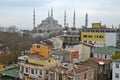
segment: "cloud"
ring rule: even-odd
[[[51,1],[47,0],[0,0],[0,6],[3,7],[31,7],[44,6]]]
[[[57,19],[60,24],[63,24],[64,19],[64,10],[66,10],[67,16],[67,21],[69,24],[69,26],[72,26],[73,16],[73,12],[75,8],[76,14],[76,26],[79,26],[84,25],[85,14],[87,11],[89,19],[89,24],[91,24],[91,22],[97,22],[101,21],[107,24],[113,24],[115,23],[116,25],[119,24],[120,18],[119,16],[120,12],[120,4],[119,6],[120,0],[0,0],[0,25],[5,25],[16,24],[18,26],[25,26],[32,27],[32,11],[34,7],[36,10],[36,24],[40,24],[42,20],[46,18],[48,10],[52,7],[53,7],[54,13],[54,18]]]

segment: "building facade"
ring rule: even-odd
[[[19,58],[20,72],[20,78],[24,80],[24,79],[27,80],[37,80],[35,79],[40,80],[45,80],[47,76],[46,77],[47,72],[46,71],[50,68],[60,64],[61,62],[58,60],[52,59],[54,58],[49,58],[49,59],[34,55],[29,55],[27,59],[25,60],[20,60]]]
[[[117,53],[115,52],[120,52],[120,49],[112,46],[104,46],[106,47],[101,47],[97,48],[92,51],[93,57],[98,58],[106,59],[111,60],[112,60],[112,56],[115,54]]]
[[[110,76],[111,67],[110,69],[111,61],[109,60],[98,58],[91,58],[86,61],[84,62],[81,62],[81,64],[86,66],[90,66],[94,68],[94,80],[109,80],[110,78],[109,74]],[[108,78],[108,76],[109,76],[109,77]]]
[[[20,72],[19,74],[21,79],[24,80],[45,80],[47,76],[46,77],[47,72],[45,71],[50,70],[48,69],[57,65],[61,64],[61,61],[59,60],[53,59],[55,58],[50,57],[50,52],[51,46],[50,46],[46,44],[33,44],[33,45],[30,49],[30,54],[26,55],[27,56],[18,57],[18,59],[20,67]]]
[[[120,59],[117,59],[113,61],[112,66],[112,80],[120,80]]]
[[[50,53],[51,49],[51,45],[49,45],[45,43],[41,44],[37,44],[37,42],[35,45],[34,43],[30,49],[30,53],[33,54],[39,54],[41,56],[46,57],[50,56],[47,54]]]
[[[94,80],[94,69],[93,68],[80,65],[68,64],[62,64],[64,65],[54,67],[49,70],[48,76],[48,80]]]
[[[98,23],[94,23],[93,25],[92,23],[92,28],[82,28],[81,31],[81,35],[80,33],[81,37],[81,41],[88,42],[89,43],[93,43],[94,45],[94,47],[98,47],[111,46],[117,47],[118,46],[117,42],[118,43],[120,39],[120,33],[119,35],[120,31],[119,33],[118,29],[114,28],[108,28],[105,26],[100,26],[102,25]]]
[[[65,45],[68,43],[76,43],[80,41],[80,31],[78,29],[74,29],[68,28],[66,31],[65,29],[63,35],[60,35],[60,38],[63,42],[63,46],[65,49]]]
[[[51,16],[48,12],[48,17],[44,20],[42,20],[41,24],[38,24],[36,28],[38,32],[56,32],[62,30],[62,25],[58,24],[58,21],[53,18],[53,9],[51,9]]]
[[[67,50],[71,52],[74,51],[78,51],[78,62],[88,60],[86,59],[90,58],[91,48],[92,45],[85,43],[81,43],[83,42],[76,44],[70,44],[66,45],[65,51],[66,50]]]

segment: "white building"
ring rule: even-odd
[[[29,80],[29,78],[32,78],[32,80],[45,80],[46,76],[47,78],[46,73],[47,73],[46,70],[48,70],[48,69],[57,65],[61,64],[62,63],[58,60],[53,59],[55,58],[48,58],[50,59],[42,57],[41,57],[37,55],[38,56],[34,55],[30,55],[26,56],[18,57],[20,68],[20,74],[19,74],[22,80],[25,80],[23,79],[24,77],[25,79],[26,80]]]
[[[85,43],[79,43],[75,45],[74,44],[66,45],[66,46],[65,50],[72,51],[78,51],[79,52],[78,55],[78,63],[80,61],[84,61],[88,59],[89,58],[90,58],[91,47],[92,45]]]
[[[58,35],[57,37],[53,37],[49,40],[52,40],[54,48],[55,49],[62,49],[63,42]]]
[[[116,47],[117,45],[117,33],[115,32],[113,33],[105,33],[105,46],[112,46]]]
[[[117,59],[113,61],[112,76],[112,80],[120,80],[120,59]]]
[[[106,59],[111,60],[112,55],[113,55],[118,51],[120,51],[120,49],[117,48],[112,46],[104,46],[106,47],[101,47],[97,48],[92,51],[93,55],[93,57],[98,58]]]

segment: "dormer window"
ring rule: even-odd
[[[37,48],[40,48],[40,45],[37,45]]]

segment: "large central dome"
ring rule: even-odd
[[[59,23],[58,25],[58,21],[53,18],[53,13],[51,9],[51,17],[48,13],[48,17],[44,20],[42,20],[41,25],[40,23],[37,27],[38,30],[43,31],[55,31],[63,29],[62,28],[62,27]]]

